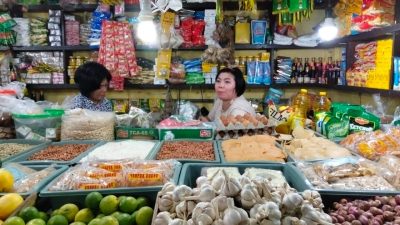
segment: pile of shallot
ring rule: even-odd
[[[265,225],[333,225],[331,217],[323,212],[323,206],[321,197],[318,192],[307,190],[300,194],[286,184],[280,187],[273,187],[268,179],[259,177],[251,179],[243,175],[237,178],[229,176],[225,170],[221,169],[216,175],[210,178],[203,176],[198,177],[196,181],[197,187],[191,188],[185,185],[176,186],[171,183],[165,184],[158,197],[158,213],[153,222],[154,225],[254,225],[258,224]]]
[[[342,199],[338,202],[335,202],[334,205],[335,210],[330,212],[332,219],[335,224],[348,225],[396,225],[400,224],[400,195],[395,196],[389,196],[375,197],[374,199],[364,200],[359,200],[349,201],[346,199]]]

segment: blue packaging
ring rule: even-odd
[[[252,20],[251,23],[251,28],[252,44],[265,44],[265,40],[267,28],[267,21],[265,20]]]
[[[265,62],[261,62],[263,65],[263,71],[262,84],[266,85],[270,85],[272,83],[271,74],[270,63],[267,61],[263,61]]]
[[[400,90],[399,78],[400,74],[400,57],[394,57],[394,66],[393,71],[394,69],[393,87],[394,90]]]
[[[280,90],[272,88],[269,88],[269,89],[264,99],[264,103],[267,104],[270,100],[274,102],[275,105],[278,105],[280,101],[280,99],[283,95],[284,93]]]
[[[253,84],[255,83],[256,71],[256,61],[248,61],[247,64],[247,83],[249,84]]]

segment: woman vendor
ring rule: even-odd
[[[221,116],[235,116],[240,115],[242,116],[248,113],[252,116],[256,116],[255,110],[248,101],[244,98],[243,94],[246,88],[246,83],[243,76],[242,72],[237,68],[224,68],[217,73],[215,85],[216,99],[213,107],[211,111],[207,117],[202,117],[201,120],[204,121],[213,121]]]
[[[103,65],[96,62],[88,62],[78,67],[75,73],[75,84],[77,82],[80,93],[72,99],[72,108],[77,108],[88,109],[94,111],[101,111],[112,112],[112,105],[111,101],[105,98],[106,93],[111,79],[111,75],[109,71]]]

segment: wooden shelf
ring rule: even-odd
[[[12,50],[15,51],[63,51],[65,47],[63,46],[30,46],[28,47],[12,47]]]
[[[89,11],[89,12],[93,11],[97,8],[98,4],[79,4],[75,5],[69,5],[64,8],[63,8],[59,5],[29,5],[28,8],[28,12],[46,12],[49,10],[62,10],[68,12],[82,12]]]
[[[99,46],[80,45],[76,46],[64,46],[64,50],[67,51],[97,51],[99,50]]]

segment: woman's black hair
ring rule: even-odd
[[[234,76],[235,84],[235,90],[238,97],[242,95],[245,92],[246,88],[246,82],[245,82],[243,74],[239,68],[236,67],[232,68],[224,68],[219,71],[216,77],[217,80],[218,78],[221,73],[229,73],[233,75]]]
[[[105,79],[107,79],[108,83],[111,79],[111,74],[106,67],[105,68],[102,64],[95,62],[87,62],[80,66],[79,66],[75,72],[75,81],[78,85],[80,92],[83,96],[90,97],[90,94],[94,91],[100,88],[101,82]]]

